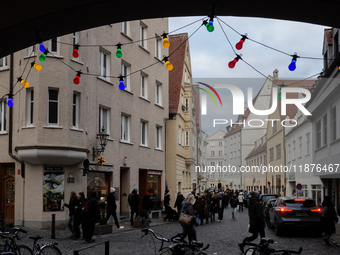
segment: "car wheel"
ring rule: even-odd
[[[166,221],[166,217],[163,217],[163,221]]]
[[[275,231],[275,235],[277,236],[281,236],[282,234],[282,230],[279,228],[278,228],[276,220],[275,221],[274,225]]]
[[[274,228],[273,224],[271,224],[269,219],[267,220],[266,221],[267,226],[269,229],[273,229]]]

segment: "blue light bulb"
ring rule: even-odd
[[[209,25],[213,25],[213,21],[211,19],[209,22]]]
[[[7,103],[8,107],[13,107],[14,104],[12,98],[8,98],[8,102]]]
[[[296,60],[292,60],[291,64],[288,66],[288,68],[290,71],[294,71],[296,68]]]
[[[39,43],[39,50],[42,52],[44,52],[46,49],[43,44],[44,43]]]
[[[119,89],[121,90],[125,90],[125,85],[123,80],[120,80],[119,85]]]

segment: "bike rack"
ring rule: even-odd
[[[105,245],[105,254],[103,255],[109,255],[109,241],[104,241],[106,242],[102,242],[91,245],[78,250],[75,250],[73,253],[73,255],[79,255],[79,252],[93,247],[100,245],[104,243]]]

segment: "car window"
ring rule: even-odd
[[[315,207],[316,205],[314,201],[312,200],[286,200],[284,204],[285,205],[295,209],[299,209],[303,207]]]
[[[265,195],[267,196],[262,196],[262,199],[261,200],[265,202],[269,199],[272,198],[276,198],[276,195],[271,195],[269,196]]]

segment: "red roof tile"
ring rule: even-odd
[[[326,29],[324,30],[325,34],[325,35],[327,42],[328,45],[332,45],[333,43],[332,32],[332,28],[328,28],[330,29]]]

